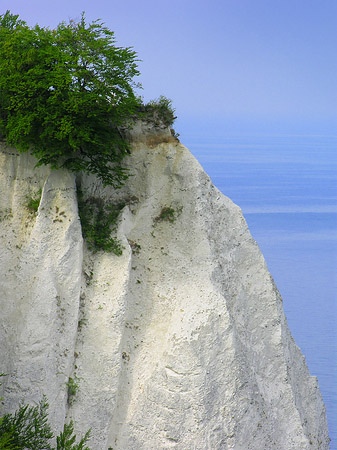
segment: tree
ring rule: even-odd
[[[84,171],[97,174],[102,180],[104,184],[119,187],[127,177],[127,171],[122,166],[122,159],[129,150],[128,144],[119,129],[125,125],[136,112],[140,104],[133,90],[138,86],[133,80],[138,74],[136,54],[131,48],[116,47],[113,33],[100,20],[87,24],[83,13],[80,22],[60,23],[55,30],[38,26],[31,28],[16,16],[8,11],[0,17],[0,133],[6,138],[8,143],[17,147],[20,152],[31,151],[39,161],[37,165],[50,164],[52,168],[66,167],[73,171]]]

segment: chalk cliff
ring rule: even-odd
[[[50,420],[55,430],[61,430],[65,420],[73,419],[80,434],[92,427],[91,447],[95,450],[110,448],[116,450],[197,450],[254,449],[259,450],[328,449],[328,434],[325,410],[315,377],[310,376],[303,356],[290,335],[279,294],[260,251],[250,234],[240,209],[214,187],[210,179],[189,151],[171,136],[168,130],[146,130],[140,126],[133,131],[134,140],[132,153],[126,162],[132,175],[121,190],[103,189],[97,178],[83,175],[76,177],[65,170],[50,171],[48,167],[34,168],[36,160],[1,143],[0,162],[0,336],[1,371],[7,373],[2,387],[7,410],[13,411],[21,401],[36,402],[46,393],[50,404]],[[98,197],[109,203],[122,201],[126,204],[120,216],[117,234],[124,248],[122,255],[89,251],[82,237],[77,201],[76,182],[87,198]],[[35,215],[27,209],[27,196],[34,196],[39,189],[43,191],[38,211]],[[74,388],[69,390],[69,378]]]

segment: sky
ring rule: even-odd
[[[142,75],[139,79],[143,86],[141,94],[146,101],[164,95],[172,100],[178,117],[176,125],[177,131],[186,136],[201,134],[242,133],[254,131],[268,133],[337,134],[337,32],[337,0],[173,0],[169,2],[162,0],[29,0],[0,1],[0,14],[9,9],[31,25],[55,27],[59,22],[79,19],[83,10],[89,22],[100,18],[114,32],[119,46],[132,46],[140,58],[139,67]]]

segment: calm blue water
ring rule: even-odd
[[[269,268],[283,297],[285,311],[289,326],[297,344],[304,354],[311,374],[318,377],[320,387],[327,409],[332,450],[337,450],[337,150],[337,138],[325,136],[266,136],[262,137],[239,137],[208,139],[184,138],[184,143],[198,159],[219,189],[241,207],[253,236],[258,243],[266,259]]]

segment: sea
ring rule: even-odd
[[[260,248],[283,299],[284,308],[290,330],[297,344],[305,356],[310,373],[318,378],[320,388],[326,407],[331,441],[330,450],[337,450],[337,150],[337,136],[283,135],[264,135],[201,137],[185,137],[183,142],[200,162],[218,189],[240,206],[253,236]]]

